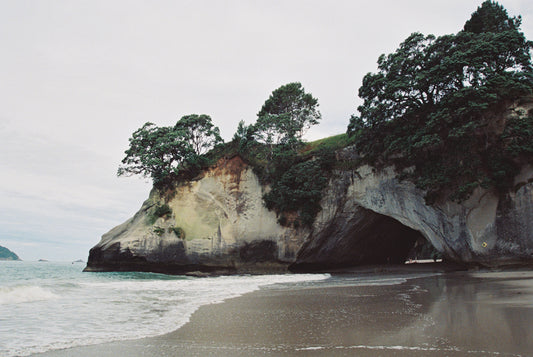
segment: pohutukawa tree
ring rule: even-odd
[[[258,139],[268,144],[283,144],[288,143],[301,142],[303,136],[310,127],[317,124],[321,118],[321,114],[318,110],[318,100],[309,93],[306,93],[301,83],[295,82],[284,85],[273,91],[269,98],[267,99],[259,112],[257,121],[254,127]]]
[[[213,124],[210,116],[203,114],[200,115],[196,114],[190,114],[182,117],[176,124],[174,130],[179,132],[183,132],[185,139],[190,145],[196,155],[202,155],[206,153],[215,146],[223,141],[220,135],[219,128]]]
[[[513,162],[509,157],[505,158],[502,138],[492,131],[486,115],[487,110],[533,92],[533,69],[530,52],[533,45],[519,30],[521,17],[509,17],[506,10],[496,2],[486,0],[465,24],[464,29],[456,34],[438,37],[414,33],[406,39],[394,53],[380,56],[378,60],[378,73],[367,73],[359,90],[359,96],[365,101],[358,107],[359,115],[351,118],[347,133],[360,136],[359,147],[368,159],[401,166],[401,161],[415,166],[414,178],[419,187],[427,189],[429,193],[442,191],[442,187],[456,187],[455,195],[460,199],[466,197],[476,186],[493,187],[509,179],[516,170],[503,162]]]
[[[510,30],[518,31],[521,24],[521,16],[515,17],[509,17],[505,8],[494,1],[484,1],[472,15],[470,19],[464,25],[463,32],[480,33],[489,32],[498,33]]]
[[[125,152],[125,156],[117,172],[118,176],[139,175],[152,178],[155,185],[171,181],[176,177],[181,170],[197,166],[205,159],[204,154],[216,145],[222,142],[218,128],[214,126],[209,116],[192,114],[181,118],[174,127],[158,127],[152,123],[147,123],[133,133],[129,140],[130,146]]]

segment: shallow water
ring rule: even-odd
[[[120,355],[137,356],[319,356],[533,356],[533,271],[436,273],[385,267],[332,276],[326,274],[308,275],[244,276],[210,278],[190,278],[142,273],[80,273],[81,268],[59,263],[48,272],[37,263],[26,263],[44,273],[25,280],[19,275],[19,294],[11,294],[13,286],[0,291],[0,296],[11,301],[0,305],[0,314],[10,315],[14,320],[0,319],[0,355],[14,356],[43,351],[46,357],[94,356],[111,357]],[[5,321],[15,329],[4,328]],[[211,304],[225,300],[224,304]]]
[[[294,283],[325,279],[329,275],[277,275],[200,278],[133,272],[109,273],[82,273],[83,264],[40,262],[0,262],[0,356],[24,356],[45,351],[106,342],[160,335],[172,331],[186,323],[193,312],[200,306],[215,303],[256,290],[261,286],[278,283]]]

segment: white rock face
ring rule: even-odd
[[[533,167],[526,167],[516,179],[516,190],[502,197],[487,191],[477,190],[468,201],[460,204],[448,202],[433,206],[426,205],[423,192],[408,181],[399,181],[392,167],[378,171],[368,166],[352,170],[335,172],[324,192],[320,211],[311,229],[296,229],[279,226],[275,213],[265,209],[262,198],[265,189],[249,166],[237,156],[230,159],[220,160],[216,166],[203,173],[201,177],[177,186],[174,192],[153,192],[134,217],[104,235],[99,243],[91,250],[87,270],[143,270],[178,273],[200,270],[240,268],[243,264],[262,265],[267,272],[274,264],[297,267],[330,267],[379,262],[396,262],[405,257],[405,251],[422,235],[447,257],[460,262],[493,265],[533,261]],[[156,207],[164,204],[170,207],[171,213],[159,218],[153,216]],[[175,232],[184,232],[186,237],[180,236]]]
[[[324,264],[324,254],[330,261],[343,254],[335,248],[341,245],[343,251],[351,250],[353,256],[358,249],[365,249],[362,235],[380,235],[382,220],[370,223],[374,218],[370,212],[389,217],[414,230],[419,232],[438,250],[453,260],[469,263],[480,263],[488,265],[496,265],[529,261],[533,260],[533,182],[533,169],[527,166],[516,179],[517,191],[501,197],[489,191],[477,189],[467,201],[460,204],[452,202],[431,206],[425,203],[424,192],[418,189],[410,181],[399,181],[392,167],[379,171],[365,165],[354,171],[337,173],[331,180],[325,192],[322,204],[323,210],[318,216],[311,233],[300,253],[296,264],[312,264],[315,260]],[[392,230],[386,234],[393,236],[398,226],[392,226]],[[373,228],[363,227],[365,222],[373,225]],[[354,225],[362,226],[360,230],[354,229]],[[355,216],[364,217],[363,221],[356,219]],[[349,241],[361,241],[357,243],[346,243]]]
[[[130,254],[135,257],[143,257],[149,262],[166,262],[174,264],[195,265],[232,266],[242,260],[256,262],[273,261],[283,263],[287,263],[292,261],[307,234],[305,230],[296,230],[280,226],[275,213],[267,210],[263,203],[262,197],[264,188],[260,184],[256,175],[240,157],[236,156],[227,160],[220,160],[215,167],[203,173],[202,177],[180,185],[165,198],[163,193],[153,190],[139,212],[131,219],[107,233],[92,250],[104,252],[114,252],[103,261],[128,259]],[[152,225],[155,207],[166,204],[171,208],[172,213],[156,219]],[[179,237],[176,233],[178,228],[185,233],[185,237]],[[264,253],[264,249],[273,251]]]

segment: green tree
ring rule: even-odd
[[[349,132],[354,132],[356,127],[360,127],[361,121],[371,126],[376,126],[388,121],[400,119],[413,115],[425,115],[433,112],[439,107],[454,105],[466,98],[483,97],[485,101],[495,102],[528,93],[531,87],[532,73],[531,58],[529,53],[532,43],[524,38],[523,34],[515,30],[510,30],[499,33],[487,32],[478,34],[466,32],[436,38],[432,35],[425,36],[419,33],[414,33],[403,42],[395,53],[380,56],[378,60],[378,73],[367,73],[359,90],[359,96],[365,101],[358,109],[360,115],[352,117]]]
[[[318,107],[318,100],[304,90],[301,83],[295,82],[284,85],[273,91],[269,98],[266,101],[257,115],[258,119],[254,127],[257,137],[264,142],[268,144],[292,144],[300,142],[305,132],[313,125],[317,125],[321,117]]]
[[[245,150],[254,140],[253,136],[254,134],[252,126],[247,126],[243,120],[241,120],[238,125],[237,129],[233,136],[232,141],[238,144],[238,150],[241,151]]]
[[[471,16],[471,17],[464,25],[463,31],[467,32],[478,33],[489,32],[498,33],[510,30],[513,31],[518,31],[521,24],[521,17],[509,17],[506,9],[494,1],[487,0],[483,2]]]
[[[129,140],[130,146],[125,152],[126,155],[118,169],[118,176],[129,175],[139,175],[152,178],[155,185],[160,185],[171,181],[176,178],[179,172],[183,170],[193,170],[205,164],[206,160],[205,153],[216,145],[222,142],[218,128],[214,126],[209,116],[192,114],[181,118],[174,127],[158,127],[152,123],[147,123],[133,133]]]
[[[506,11],[496,3],[487,1],[472,16],[463,30],[456,34],[437,37],[414,33],[406,39],[393,54],[379,56],[377,73],[370,73],[365,76],[358,95],[365,101],[358,109],[360,116],[352,116],[348,130],[349,135],[358,134],[358,147],[369,162],[395,165],[400,168],[414,165],[415,171],[405,176],[413,178],[419,187],[428,190],[428,197],[437,197],[444,187],[456,191],[450,195],[463,200],[476,186],[493,187],[503,187],[508,185],[516,166],[502,163],[512,159],[504,155],[495,162],[493,152],[508,153],[499,134],[490,123],[490,115],[486,115],[489,108],[493,114],[505,106],[505,102],[533,93],[533,69],[530,53],[533,43],[527,40],[519,30],[520,19],[508,17]],[[524,142],[520,138],[513,142]]]
[[[433,44],[435,39],[433,35],[425,36],[419,33],[413,33],[400,46],[396,52],[388,55],[381,55],[378,60],[378,73],[368,73],[363,79],[363,84],[359,90],[359,95],[364,101],[363,105],[359,106],[360,117],[355,116],[351,119],[354,128],[360,126],[356,121],[362,121],[371,126],[375,126],[384,122],[400,118],[411,112],[433,105],[436,99],[443,95],[443,91],[449,90],[446,84],[440,85],[434,81],[429,72],[433,69],[436,63],[440,62],[439,53],[435,53]],[[448,77],[442,79],[449,81]]]
[[[174,128],[175,131],[182,131],[186,140],[192,148],[196,155],[203,155],[217,145],[223,143],[220,133],[219,128],[214,125],[210,116],[203,114],[200,115],[196,114],[190,114],[182,117],[176,124]]]
[[[152,178],[154,183],[158,183],[169,177],[177,174],[180,166],[193,152],[191,146],[186,142],[185,133],[181,130],[176,130],[171,127],[158,127],[154,124],[149,122],[144,124],[141,128],[135,131],[129,141],[130,146],[125,152],[126,155],[118,169],[118,176],[139,175]]]

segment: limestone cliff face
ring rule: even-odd
[[[500,197],[489,191],[477,190],[469,200],[461,204],[449,202],[434,206],[425,205],[424,192],[417,189],[411,182],[398,180],[394,171],[390,168],[380,171],[364,166],[355,171],[337,173],[331,180],[323,198],[323,207],[308,238],[299,253],[293,268],[306,269],[318,269],[323,266],[347,266],[369,262],[378,263],[397,261],[399,252],[407,250],[421,235],[448,258],[462,263],[477,263],[485,265],[496,265],[533,262],[533,168],[527,166],[516,180],[516,191]]]
[[[96,246],[91,249],[87,269],[91,271],[106,270],[140,270],[175,273],[198,271],[226,273],[251,271],[274,271],[285,268],[293,260],[308,233],[304,230],[289,229],[278,224],[276,215],[264,207],[262,196],[264,190],[251,168],[237,156],[230,159],[223,159],[196,179],[178,186],[167,198],[164,193],[153,190],[149,198],[133,218],[108,232]],[[162,217],[154,217],[155,208],[167,203],[172,212]]]
[[[491,265],[522,263],[533,263],[533,167],[525,167],[515,181],[515,190],[503,196],[479,189],[464,203],[447,202],[430,206],[425,203],[424,194],[409,181],[400,181],[392,167],[377,171],[367,165],[354,170],[334,172],[323,195],[322,209],[311,228],[294,229],[279,225],[275,214],[264,207],[262,196],[267,187],[262,186],[249,166],[237,156],[230,159],[223,159],[196,179],[179,185],[173,192],[161,192],[154,190],[135,216],[104,235],[99,243],[91,249],[86,271],[133,270],[173,273],[183,273],[195,271],[222,273],[249,272],[270,272],[290,269],[303,271],[320,270],[364,264],[402,263],[415,242],[425,238],[447,258],[458,262]],[[170,212],[159,217],[155,215],[156,209],[164,204],[168,205]],[[356,155],[349,147],[339,155]]]

